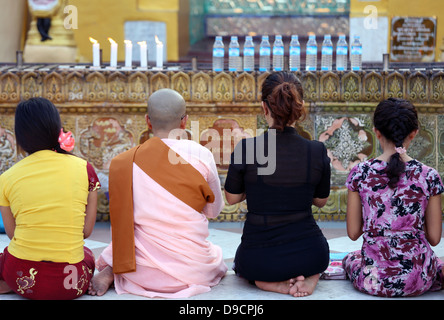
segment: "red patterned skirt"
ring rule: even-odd
[[[95,267],[94,255],[90,249],[84,247],[84,260],[76,264],[34,261],[19,259],[10,254],[6,247],[3,253],[0,253],[0,280],[4,280],[14,292],[26,298],[37,300],[71,300],[79,297],[85,293],[88,289],[90,281],[94,273]]]

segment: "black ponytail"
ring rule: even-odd
[[[378,104],[375,111],[373,120],[375,128],[380,131],[385,138],[394,143],[396,148],[403,148],[403,144],[405,139],[410,133],[419,128],[417,112],[415,108],[409,101],[400,99],[390,98]],[[389,180],[388,184],[390,188],[395,188],[400,179],[400,175],[405,171],[405,164],[401,159],[399,152],[395,152],[390,158],[387,166],[386,173]]]

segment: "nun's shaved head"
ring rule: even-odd
[[[186,111],[186,103],[182,96],[177,92],[171,89],[161,89],[154,92],[148,99],[148,104],[147,113],[153,128],[153,130],[172,130],[180,127],[181,117],[185,115]]]

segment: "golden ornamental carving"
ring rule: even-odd
[[[386,97],[389,98],[404,98],[404,89],[405,91],[404,79],[400,73],[396,72],[395,72],[391,74],[386,78]]]
[[[191,83],[189,75],[183,72],[179,72],[177,73],[173,73],[171,77],[171,88],[176,91],[179,92],[186,101],[190,100],[191,95],[190,90],[191,92]]]
[[[431,80],[430,91],[431,89],[430,95],[430,99],[434,102],[440,102],[444,101],[444,71],[443,73],[442,71],[432,77]]]
[[[261,101],[262,97],[262,87],[263,83],[266,78],[270,73],[268,72],[265,72],[257,74],[257,101]]]
[[[338,75],[331,72],[322,75],[320,81],[320,88],[321,100],[326,101],[337,101],[339,98],[339,92],[340,88],[339,83],[339,79]]]
[[[16,74],[8,72],[0,76],[0,102],[18,102],[20,99],[20,79]]]
[[[370,73],[365,75],[363,79],[363,91],[364,89],[363,97],[364,97],[366,101],[380,101],[382,97],[382,85],[383,83],[382,76],[376,73],[377,72],[372,72]]]
[[[206,73],[202,72],[200,72],[196,74],[193,74],[191,79],[192,83],[192,96],[191,100],[193,101],[200,102],[209,102],[211,99],[211,80],[210,76]]]
[[[87,89],[87,100],[90,101],[104,101],[107,95],[106,88],[106,79],[105,75],[99,72],[93,72],[86,77]]]
[[[148,78],[145,73],[139,72],[138,72],[131,74],[128,78],[128,97],[130,101],[141,101],[145,102],[147,100],[148,96],[149,89],[148,86]]]
[[[118,72],[112,72],[108,78],[108,97],[110,101],[112,101],[123,102],[127,100],[127,83],[126,78],[122,73]]]
[[[63,86],[64,79],[61,74],[60,74],[56,72],[52,72],[44,77],[44,97],[53,102],[54,103],[60,103],[64,101],[64,84]]]
[[[65,89],[67,93],[67,97],[68,101],[83,101],[85,96],[85,83],[83,73],[79,72],[74,72],[72,73],[68,73],[66,76],[66,82]]]
[[[356,73],[352,72],[351,72],[344,75],[341,80],[342,90],[341,89],[342,93],[343,91],[342,98],[344,101],[356,101],[360,100],[361,96],[361,79]]]
[[[152,91],[153,92],[157,91],[157,90],[170,87],[170,81],[169,77],[165,74],[161,72],[158,72],[156,73],[150,77],[150,87]]]
[[[253,75],[249,73],[243,72],[245,73],[238,74],[236,78],[235,76],[234,82],[235,94],[235,101],[244,101],[251,102],[255,101],[256,97],[255,96],[255,79]]]
[[[318,100],[319,90],[319,80],[317,76],[313,73],[311,72],[307,72],[306,74],[302,76],[302,83],[304,91],[304,99],[307,101],[314,101]]]
[[[34,72],[30,72],[25,74],[22,78],[21,93],[21,97],[25,100],[27,100],[34,97],[41,97],[43,88],[42,82],[42,78],[38,76],[38,74]]]
[[[233,81],[232,76],[226,73],[222,72],[213,77],[213,98],[215,102],[231,102],[233,99]]]
[[[428,88],[428,82],[425,76],[418,72],[408,78],[408,83],[407,87],[409,91],[408,95],[410,100],[415,101],[422,101],[426,100],[427,96]]]

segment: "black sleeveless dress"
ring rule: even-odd
[[[330,161],[323,143],[302,138],[293,127],[287,127],[282,131],[271,130],[263,135],[254,138],[242,140],[236,147],[232,155],[224,187],[227,192],[234,194],[246,193],[248,211],[243,231],[242,239],[235,256],[234,269],[237,274],[251,281],[284,281],[300,275],[307,277],[322,272],[329,266],[329,247],[325,238],[313,217],[311,209],[313,198],[325,198],[329,196],[330,188]]]

